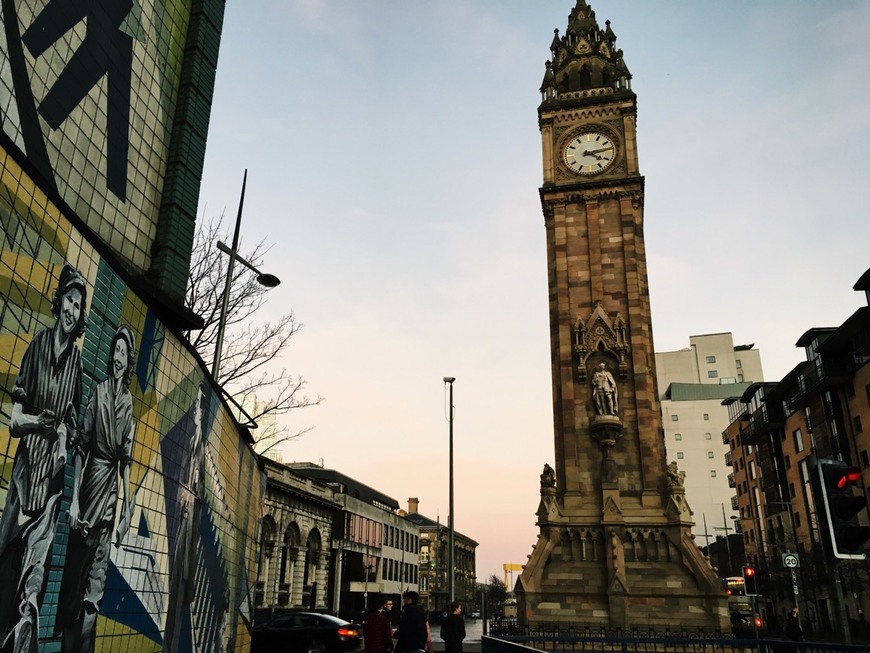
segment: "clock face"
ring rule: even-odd
[[[564,151],[564,162],[570,169],[579,174],[586,175],[592,175],[604,171],[612,164],[616,156],[616,146],[611,138],[599,132],[589,131],[580,134],[570,140],[567,144]]]

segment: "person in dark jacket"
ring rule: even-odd
[[[419,596],[417,592],[410,590],[403,593],[404,608],[401,615],[399,625],[393,636],[397,640],[395,648],[396,653],[424,651],[431,652],[431,636],[426,614],[418,604]]]
[[[371,611],[366,615],[363,625],[363,633],[365,648],[365,653],[389,653],[393,650],[392,631],[388,614],[392,609],[393,601],[384,597],[380,599],[380,606],[377,610]]]
[[[786,626],[786,633],[791,640],[796,641],[803,641],[803,632],[800,623],[798,611],[798,607],[794,607],[792,610],[787,619]]]
[[[462,606],[460,602],[455,601],[450,605],[451,612],[446,618],[441,627],[441,639],[445,641],[445,653],[462,653],[462,643],[466,636],[464,619],[462,615]]]

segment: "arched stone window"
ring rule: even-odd
[[[261,531],[260,548],[260,561],[257,584],[255,594],[255,604],[260,607],[274,600],[270,595],[271,585],[269,581],[274,569],[273,560],[275,549],[277,527],[272,515],[266,515],[263,519]]]
[[[316,573],[322,550],[322,542],[320,533],[317,528],[313,528],[308,535],[305,553],[303,585],[304,591],[309,592],[308,607],[311,609],[315,609],[317,605],[317,580]]]
[[[293,593],[293,580],[295,569],[295,564],[299,549],[300,537],[299,527],[295,522],[291,522],[284,534],[282,546],[278,580],[278,598],[277,603],[280,605],[291,605]]]

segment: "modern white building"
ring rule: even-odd
[[[729,424],[728,409],[721,404],[724,399],[742,395],[751,383],[763,381],[760,353],[752,344],[734,346],[731,332],[690,336],[690,347],[677,351],[656,353],[657,384],[660,395],[668,461],[676,461],[680,471],[685,472],[686,499],[694,514],[695,526],[693,530],[700,545],[705,546],[734,529],[733,517],[738,517],[736,506],[732,505],[733,477],[728,444],[724,443],[722,434]]]

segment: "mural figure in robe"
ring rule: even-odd
[[[183,632],[190,617],[190,607],[195,598],[195,578],[200,542],[200,531],[202,523],[204,476],[205,437],[203,423],[205,407],[204,393],[200,388],[194,408],[194,431],[191,435],[183,481],[179,489],[180,520],[170,565],[168,599],[162,651],[166,653],[177,653],[182,650]]]
[[[39,612],[45,592],[47,562],[55,535],[64,482],[64,472],[68,450],[76,437],[76,421],[82,395],[82,368],[80,351],[74,344],[84,333],[87,322],[87,287],[83,275],[69,263],[63,266],[51,304],[54,325],[37,333],[24,352],[12,393],[12,408],[9,425],[10,436],[18,440],[9,487],[0,523],[0,631],[0,648],[17,652],[35,653],[39,629]]]
[[[96,618],[105,591],[113,533],[116,546],[121,544],[132,518],[132,504],[129,483],[134,434],[132,398],[128,388],[135,362],[135,337],[131,328],[123,324],[116,332],[111,341],[106,380],[97,385],[88,403],[81,431],[75,446],[73,491],[68,516],[71,528],[55,626],[55,636],[62,634],[62,653],[90,653],[94,651]],[[122,513],[116,527],[116,506],[118,502],[119,478],[122,491]]]

